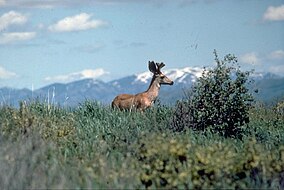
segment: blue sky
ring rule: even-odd
[[[217,50],[220,56],[230,53],[237,56],[242,69],[254,69],[258,71],[269,71],[277,74],[284,75],[284,0],[278,0],[125,0],[31,0],[0,0],[0,87],[7,86],[17,88],[37,88],[56,82],[64,83],[85,78],[93,78],[108,81],[132,74],[146,71],[148,60],[164,61],[167,68],[181,68],[191,66],[212,66],[214,62],[213,49]]]

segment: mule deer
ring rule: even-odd
[[[161,72],[161,68],[165,66],[164,62],[160,63],[156,63],[153,61],[149,61],[148,66],[149,70],[153,73],[153,76],[149,87],[146,92],[139,93],[135,95],[127,94],[121,94],[115,97],[115,98],[112,102],[112,107],[115,108],[115,107],[120,109],[121,110],[136,110],[143,111],[147,108],[151,106],[152,106],[158,95],[160,88],[161,85],[164,84],[169,85],[173,85],[174,82],[171,80]]]

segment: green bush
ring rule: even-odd
[[[249,72],[242,72],[238,66],[237,68],[237,58],[230,54],[226,55],[223,60],[220,60],[216,52],[214,50],[216,65],[216,67],[212,69],[204,69],[202,76],[196,83],[191,90],[187,92],[185,100],[177,103],[172,122],[172,128],[178,131],[182,131],[188,128],[198,129],[203,131],[209,128],[225,136],[237,136],[241,135],[241,127],[249,122],[249,109],[253,100],[253,98],[247,87]]]

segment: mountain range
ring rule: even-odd
[[[110,104],[113,98],[120,93],[126,93],[133,94],[147,90],[153,75],[149,72],[143,72],[107,82],[94,79],[85,79],[64,84],[62,83],[55,83],[36,90],[22,89],[15,89],[7,87],[0,88],[0,105],[6,104],[14,106],[18,106],[19,102],[23,100],[27,100],[38,99],[45,102],[67,106],[76,106],[86,100],[95,100],[103,103],[104,104]],[[184,98],[184,92],[187,90],[202,76],[203,68],[195,67],[185,67],[187,68],[166,70],[163,72],[166,75],[176,83],[172,86],[162,86],[159,95],[159,99],[162,104],[173,104],[178,100]],[[277,99],[278,98],[283,98],[284,94],[284,78],[271,73],[255,73],[251,76],[255,82],[250,86],[251,90],[257,89],[258,93],[254,95],[258,101],[269,102]]]

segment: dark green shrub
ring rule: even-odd
[[[185,100],[177,103],[175,112],[173,117],[172,126],[174,130],[181,131],[189,127],[203,131],[209,128],[226,136],[238,136],[241,132],[241,127],[249,122],[249,109],[253,99],[247,87],[248,79],[250,72],[242,72],[238,66],[237,68],[237,58],[230,54],[226,55],[223,60],[220,60],[216,52],[214,50],[216,65],[216,67],[212,69],[204,69],[202,76],[196,83],[188,93],[187,91]]]

